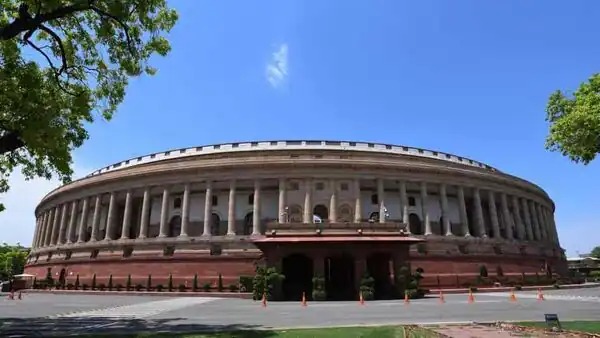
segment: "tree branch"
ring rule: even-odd
[[[122,21],[122,20],[117,17],[98,8],[96,6],[90,5],[90,9],[92,10],[102,17],[103,16],[109,17],[110,18],[115,21],[123,28],[126,38],[130,53],[133,55],[135,54],[134,51],[133,44],[129,34],[129,26]]]
[[[5,153],[14,151],[24,146],[25,144],[17,132],[8,131],[0,137],[0,155]]]

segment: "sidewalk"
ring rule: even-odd
[[[537,291],[538,289],[545,290],[555,290],[574,289],[589,288],[600,287],[600,283],[585,283],[583,284],[572,284],[560,285],[560,289],[556,289],[553,285],[535,286],[523,286],[520,291]],[[497,292],[509,292],[514,290],[514,287],[502,286],[498,287],[478,287],[476,291],[482,293]],[[430,294],[437,294],[441,291],[445,294],[455,294],[468,293],[470,289],[466,288],[457,288],[453,289],[430,289]]]

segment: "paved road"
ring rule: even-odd
[[[259,302],[246,300],[193,297],[102,296],[30,294],[20,301],[0,300],[0,336],[12,333],[25,332],[30,336],[36,332],[45,332],[57,335],[69,333],[131,331],[189,331],[231,329],[256,329],[290,327],[306,327],[416,323],[465,322],[478,321],[543,320],[544,313],[557,313],[562,320],[577,319],[600,319],[600,288],[593,289],[557,290],[545,292],[545,302],[536,301],[536,292],[516,292],[517,302],[510,302],[508,293],[475,294],[475,302],[469,305],[466,295],[447,295],[442,305],[437,298],[414,300],[407,306],[401,301],[382,301],[368,302],[363,307],[356,302],[311,302],[304,308],[298,303],[270,303],[264,309]]]

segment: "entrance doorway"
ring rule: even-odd
[[[317,216],[323,221],[328,219],[328,208],[325,206],[321,204],[314,206],[313,214]]]
[[[374,280],[374,295],[375,299],[389,299],[393,298],[393,285],[391,279],[391,271],[390,267],[391,255],[386,253],[374,253],[367,258],[367,270],[369,274]]]
[[[357,298],[357,291],[355,287],[355,278],[354,259],[351,255],[343,255],[328,257],[325,262],[325,267],[326,277],[325,279],[327,296],[329,300],[353,300]]]
[[[283,296],[285,300],[292,301],[301,301],[303,291],[308,299],[310,299],[312,294],[313,262],[312,259],[302,254],[292,254],[282,259],[282,273],[285,277],[282,284]]]

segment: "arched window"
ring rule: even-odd
[[[182,220],[180,216],[174,216],[169,223],[168,236],[169,237],[176,237],[180,235],[181,229],[181,224]]]
[[[175,198],[174,200],[173,207],[174,209],[178,209],[181,208],[182,204],[182,199],[180,198]]]
[[[408,197],[408,205],[411,206],[416,206],[416,201],[414,197]]]
[[[212,206],[218,206],[218,196],[214,195],[212,197]]]
[[[317,216],[322,220],[327,220],[328,218],[328,208],[325,206],[321,204],[314,206],[313,214],[316,216]]]
[[[423,234],[421,223],[421,221],[418,215],[412,212],[409,216],[409,227],[412,234],[419,235]]]
[[[377,204],[379,203],[378,199],[378,195],[376,194],[372,194],[371,197],[371,203],[373,204]]]
[[[221,220],[218,214],[214,213],[211,216],[211,235],[215,236],[219,236],[222,235],[220,231],[221,227],[220,226]]]
[[[289,222],[292,223],[302,223],[303,221],[303,208],[297,205],[294,205],[289,208]]]
[[[245,235],[251,235],[253,230],[253,212],[248,212],[244,218],[244,222],[243,233]]]
[[[343,205],[339,207],[338,218],[340,222],[352,222],[352,208],[348,205]]]

